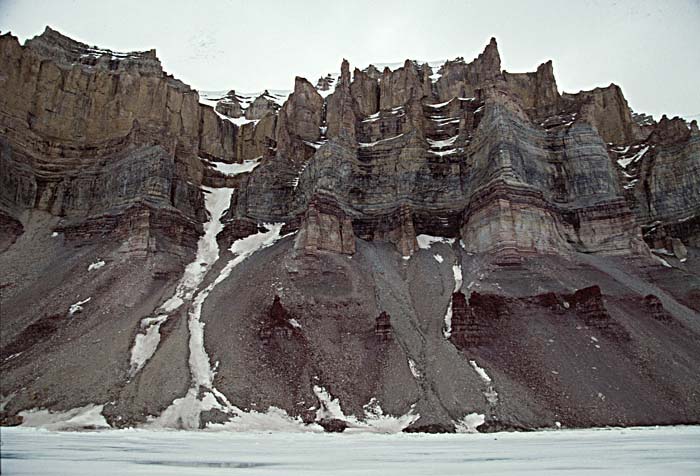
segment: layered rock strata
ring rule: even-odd
[[[633,114],[617,85],[571,94],[559,93],[551,61],[526,74],[503,71],[495,38],[471,63],[459,58],[436,68],[409,59],[397,68],[353,69],[343,60],[338,75],[323,76],[316,86],[298,77],[286,102],[274,91],[248,97],[231,91],[201,105],[197,92],[164,72],[154,52],[118,53],[84,45],[49,29],[23,46],[11,35],[0,36],[0,257],[3,331],[0,337],[2,422],[18,422],[22,411],[38,407],[63,410],[97,402],[112,426],[155,424],[183,429],[224,423],[236,426],[251,415],[337,430],[387,425],[406,431],[457,431],[465,428],[471,414],[484,415],[483,429],[686,423],[700,422],[697,388],[700,207],[700,135],[696,123]]]

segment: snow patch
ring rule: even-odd
[[[458,149],[449,149],[444,151],[440,150],[436,151],[437,150],[429,150],[428,152],[434,155],[441,157],[454,154],[458,152]]]
[[[653,257],[664,266],[670,268],[672,268],[672,266],[664,259],[654,254],[652,254]]]
[[[424,234],[419,234],[416,238],[418,245],[420,249],[428,249],[435,243],[440,243],[453,244],[455,240],[453,238],[449,238],[433,236]]]
[[[83,305],[90,301],[92,297],[88,297],[87,299],[80,301],[77,302],[71,305],[68,312],[69,317],[74,315],[75,313],[79,313],[83,311]]]
[[[377,112],[367,117],[362,121],[363,123],[370,122],[374,122],[380,119],[380,112]]]
[[[366,143],[358,143],[359,147],[364,148],[372,147],[381,143],[392,141],[405,135],[404,134],[404,133],[399,134],[399,135],[384,139],[379,140],[374,142]]]
[[[105,261],[101,260],[98,260],[98,261],[91,263],[88,267],[88,271],[96,270],[101,268],[106,264]]]
[[[161,325],[167,320],[168,315],[164,315],[148,318],[144,318],[141,322],[141,327],[146,333],[138,333],[135,338],[131,351],[129,377],[135,375],[145,364],[155,352],[160,341],[160,335],[159,330]]]
[[[295,328],[300,329],[303,327],[301,325],[296,319],[292,318],[288,321],[290,325]]]
[[[492,380],[485,370],[477,364],[475,360],[470,360],[469,362],[472,367],[482,380],[486,383],[491,383]]]
[[[88,405],[71,409],[63,412],[55,412],[45,409],[36,409],[26,410],[18,413],[23,419],[20,426],[27,427],[41,428],[54,431],[81,430],[87,429],[110,428],[110,427],[102,413],[104,405],[87,404]]]
[[[455,427],[456,433],[478,433],[477,428],[485,422],[485,416],[482,414],[473,413],[469,413],[459,420],[455,422]]]
[[[431,148],[441,149],[453,145],[459,136],[457,135],[454,136],[444,140],[435,140],[427,139],[428,143],[429,143]]]
[[[414,378],[419,379],[421,378],[421,374],[417,367],[417,364],[412,359],[408,359],[408,362],[409,368]]]
[[[254,159],[246,160],[241,163],[229,163],[213,162],[212,165],[218,171],[228,176],[235,176],[244,173],[252,172],[260,163],[262,156],[261,156]],[[217,189],[220,190],[230,190],[228,189]]]
[[[450,296],[448,307],[445,314],[443,321],[444,321],[443,334],[446,339],[450,339],[452,329],[451,325],[453,312],[452,305],[452,297]],[[463,278],[461,264],[454,264],[452,268],[455,283],[453,293],[460,291],[463,283]]]
[[[456,264],[452,267],[455,283],[454,292],[458,292],[461,288],[463,283],[463,278],[461,265],[460,264]]]
[[[639,161],[649,149],[649,146],[645,146],[633,156],[629,158],[618,159],[617,162],[621,167],[626,169],[630,164]]]
[[[197,430],[200,428],[200,416],[201,412],[215,409],[226,411],[211,392],[206,392],[200,400],[198,397],[198,391],[194,388],[190,388],[185,396],[177,399],[157,417],[149,417],[144,428],[168,429]]]
[[[345,415],[342,410],[339,399],[331,397],[327,390],[323,387],[316,385],[313,390],[320,403],[320,407],[317,411],[316,416],[317,420],[326,419],[337,419],[345,422],[347,426],[345,433],[370,432],[371,433],[398,433],[420,418],[419,414],[414,413],[414,404],[405,415],[398,416],[386,415],[375,398],[370,399],[368,403],[363,406],[364,419],[360,420],[353,415]]]
[[[436,108],[441,108],[450,103],[451,101],[452,103],[452,99],[449,100],[442,103],[434,104],[427,104],[428,107],[438,109]]]
[[[283,410],[276,407],[269,407],[266,412],[259,412],[255,411],[245,412],[239,412],[224,423],[211,423],[207,425],[205,429],[212,432],[273,432],[296,433],[300,432],[323,433],[324,429],[320,426],[316,424],[305,424],[300,417],[293,418]]]

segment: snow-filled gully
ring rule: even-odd
[[[158,308],[154,316],[150,316],[141,320],[141,329],[143,333],[137,333],[131,352],[129,377],[133,378],[154,354],[160,341],[160,326],[177,310],[186,302],[191,300],[212,265],[219,258],[219,252],[216,236],[224,228],[220,218],[229,205],[233,188],[213,188],[203,187],[205,194],[205,206],[209,215],[209,219],[204,225],[204,235],[199,238],[195,260],[186,266],[184,273],[177,285],[174,294]]]
[[[272,406],[264,412],[245,411],[235,406],[214,385],[215,373],[204,345],[204,323],[200,321],[204,302],[215,287],[229,277],[235,267],[256,252],[272,245],[281,238],[282,223],[264,225],[267,231],[254,234],[234,242],[229,249],[232,255],[215,278],[205,288],[200,288],[206,275],[221,257],[216,237],[223,228],[221,218],[231,200],[232,188],[203,188],[205,195],[205,205],[210,219],[204,224],[204,234],[199,240],[195,260],[188,265],[173,294],[153,315],[141,320],[142,332],[137,334],[131,352],[129,378],[133,378],[154,355],[160,342],[160,327],[183,305],[188,305],[189,361],[191,384],[185,395],[174,400],[160,415],[148,417],[144,428],[180,429],[195,430],[201,427],[201,414],[206,411],[217,410],[228,415],[227,422],[205,425],[208,431],[286,431],[323,432],[323,428],[317,424],[306,424],[298,417],[292,417],[281,409]],[[412,406],[406,414],[397,416],[386,415],[374,397],[365,405],[362,419],[343,413],[338,399],[333,397],[321,386],[315,386],[314,391],[319,403],[316,419],[333,418],[345,421],[348,431],[388,433],[400,432],[421,417]],[[93,405],[75,409],[66,414],[37,410],[25,412],[28,417],[35,417],[28,426],[45,426],[57,429],[101,428],[109,426],[102,415],[103,405]],[[457,432],[474,432],[483,421],[483,415],[472,413],[455,422]],[[434,241],[453,243],[453,240],[436,237],[420,236],[419,243],[422,248],[430,248]],[[453,266],[456,292],[462,285],[461,267],[457,264]]]
[[[215,374],[204,345],[204,323],[200,321],[203,304],[213,289],[230,275],[233,268],[257,251],[273,244],[280,239],[281,224],[266,224],[267,231],[254,234],[234,242],[229,249],[233,255],[212,282],[202,289],[199,288],[207,273],[220,256],[216,235],[224,228],[220,218],[230,203],[232,189],[215,189],[205,188],[205,204],[210,220],[204,224],[205,233],[198,243],[197,258],[187,267],[174,295],[159,310],[170,313],[189,301],[188,318],[189,340],[189,364],[192,381],[191,386],[185,396],[177,399],[159,416],[150,418],[148,426],[166,428],[199,429],[200,423],[200,415],[202,411],[217,409],[226,413],[240,414],[244,412],[232,405],[224,395],[214,387],[213,382]],[[136,373],[155,352],[160,338],[158,328],[167,318],[168,314],[163,314],[141,323],[146,326],[146,337],[142,337],[139,346],[138,337],[132,352],[132,375]]]
[[[160,415],[149,417],[145,427],[155,428],[199,429],[201,424],[201,413],[214,409],[229,415],[228,422],[207,425],[207,429],[213,431],[247,431],[264,430],[320,432],[324,429],[317,424],[306,425],[298,418],[291,417],[283,410],[271,406],[266,412],[245,411],[233,405],[214,385],[215,371],[212,367],[204,345],[204,324],[201,320],[202,309],[205,301],[214,288],[228,277],[236,266],[257,251],[272,245],[281,238],[280,234],[283,224],[266,224],[267,231],[254,234],[234,242],[229,249],[233,256],[223,267],[216,278],[205,287],[199,289],[206,275],[220,257],[216,236],[223,228],[221,217],[230,202],[233,189],[204,188],[206,208],[210,218],[204,225],[204,234],[199,241],[195,260],[188,265],[172,296],[154,314],[141,321],[142,333],[137,334],[131,352],[131,365],[129,377],[133,378],[154,355],[160,341],[160,327],[173,313],[184,305],[188,305],[189,355],[189,365],[192,382],[186,394],[176,399]],[[418,419],[419,415],[410,410],[407,414],[400,416],[385,415],[375,399],[366,404],[363,420],[343,415],[338,400],[333,398],[321,387],[316,387],[314,391],[319,401],[319,415],[328,413],[346,422],[350,430],[389,433],[400,431]]]

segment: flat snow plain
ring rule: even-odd
[[[570,430],[521,433],[434,435],[399,434],[393,435],[362,434],[256,433],[217,433],[174,431],[114,430],[90,432],[54,432],[29,428],[2,428],[2,473],[9,475],[194,475],[243,474],[247,475],[356,474],[368,475],[477,474],[500,475],[516,473],[580,475],[697,475],[700,467],[700,426],[682,427]]]

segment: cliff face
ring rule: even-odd
[[[144,209],[149,214],[168,213],[182,233],[176,239],[185,250],[194,248],[205,213],[200,188],[204,167],[199,157],[229,161],[235,158],[236,126],[220,119],[212,109],[199,104],[197,91],[164,73],[154,51],[142,53],[117,53],[90,47],[74,41],[47,27],[46,32],[21,46],[10,34],[2,35],[0,41],[3,92],[0,96],[2,115],[2,188],[0,199],[5,212],[16,218],[27,210],[42,210],[63,218],[59,229],[75,229],[82,233],[91,233],[83,224],[98,221],[106,222],[94,228],[120,222]],[[146,228],[158,235],[168,234],[152,221]],[[180,254],[180,246],[171,250]]]
[[[465,428],[468,413],[484,414],[484,429],[552,426],[556,420],[570,426],[700,422],[697,369],[699,352],[700,136],[697,126],[676,118],[638,122],[617,85],[573,94],[559,94],[551,61],[528,73],[503,72],[495,38],[471,63],[459,58],[436,68],[408,60],[399,68],[354,70],[343,60],[339,75],[322,77],[317,86],[297,77],[288,99],[273,91],[250,97],[231,91],[211,101],[164,72],[154,52],[117,53],[78,43],[50,29],[22,46],[9,34],[0,37],[0,254],[3,317],[1,395],[7,399],[5,422],[33,406],[60,409],[110,401],[102,410],[114,426],[150,423],[187,429],[214,423],[237,424],[252,412],[277,407],[300,422],[371,427],[381,420],[373,405],[379,403],[400,429],[453,431]],[[338,398],[345,414],[338,414],[330,398]]]

